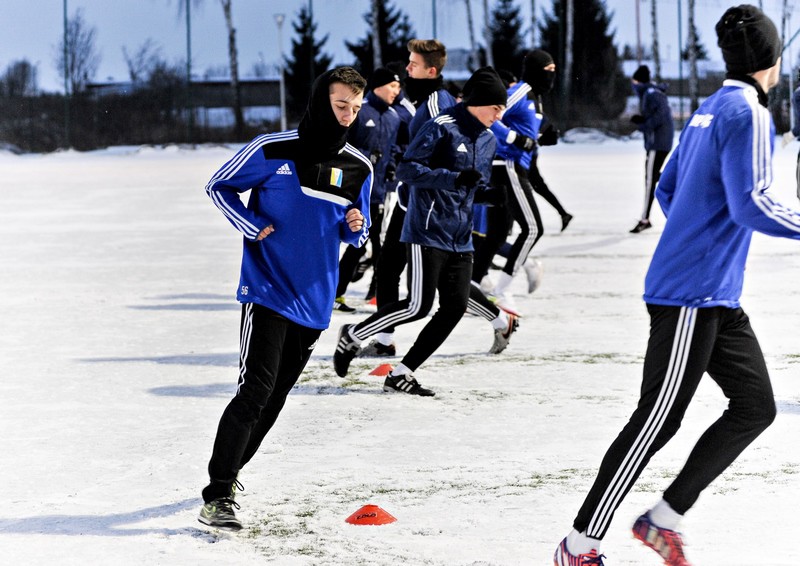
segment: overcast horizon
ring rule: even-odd
[[[160,47],[163,59],[172,64],[186,60],[186,18],[178,15],[178,0],[144,0],[134,3],[117,0],[66,0],[70,18],[81,8],[86,22],[97,29],[97,46],[101,56],[100,66],[93,80],[98,82],[107,80],[124,81],[128,78],[122,47],[133,53],[149,38]],[[55,68],[55,55],[63,30],[63,0],[4,0],[0,6],[0,22],[5,23],[0,39],[0,73],[12,62],[26,59],[37,68],[39,89],[50,92],[63,92],[63,82]],[[274,16],[282,12],[286,18],[282,28],[283,53],[289,53],[294,35],[293,24],[301,7],[308,4],[308,0],[236,0],[233,4],[233,18],[236,29],[240,76],[252,76],[253,67],[260,62],[275,66],[279,61],[278,29]],[[333,64],[350,64],[353,59],[344,42],[364,38],[368,28],[363,16],[369,10],[369,0],[350,0],[346,18],[342,13],[341,4],[332,0],[317,0],[313,5],[318,40],[328,36],[322,50],[333,57]],[[194,75],[203,76],[208,70],[227,67],[227,34],[221,8],[216,1],[192,7],[192,62]],[[639,32],[643,47],[647,48],[651,41],[650,3],[642,0],[606,0],[617,48],[637,44],[636,7],[639,11]],[[451,49],[470,47],[463,0],[436,0],[436,36]],[[736,2],[717,0],[696,0],[696,19],[700,38],[712,60],[719,60],[713,26],[725,9]],[[677,3],[659,6],[659,38],[662,61],[676,60],[678,52]],[[429,0],[396,0],[391,4],[407,13],[418,37],[431,37],[433,33],[433,3]],[[518,0],[526,45],[530,45],[531,1]],[[472,0],[476,40],[481,43],[480,25],[483,21],[483,1]],[[781,0],[764,0],[765,12],[780,26]],[[784,69],[794,68],[800,42],[795,40],[790,53],[785,54]],[[543,11],[551,12],[551,1],[541,0],[536,3],[537,18],[541,19]],[[687,33],[687,6],[682,2],[682,39],[685,44]],[[788,38],[797,30],[797,24],[789,21]],[[491,10],[497,2],[493,0],[488,3]]]

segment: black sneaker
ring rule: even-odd
[[[342,312],[351,313],[356,311],[356,309],[346,304],[344,297],[337,297],[334,302],[333,306],[333,310]]]
[[[204,504],[199,514],[198,518],[199,522],[212,527],[226,530],[237,531],[242,529],[242,524],[236,517],[233,509],[240,509],[240,506],[230,497],[225,497],[216,499]]]
[[[351,282],[357,282],[362,279],[364,275],[371,265],[370,257],[359,262],[351,278]]]
[[[434,391],[422,387],[412,375],[405,375],[395,376],[390,373],[386,377],[383,388],[385,392],[399,392],[426,397],[435,395]]]
[[[336,349],[333,356],[334,369],[339,377],[344,377],[347,375],[350,363],[358,353],[360,349],[354,340],[350,336],[349,330],[355,325],[347,324],[341,327],[339,331]]]
[[[634,228],[630,230],[630,233],[639,233],[643,231],[652,227],[651,221],[647,220],[640,220]]]
[[[566,213],[565,214],[561,216],[562,223],[561,232],[562,232],[566,229],[573,218],[572,214]]]
[[[382,344],[376,340],[372,340],[369,344],[361,349],[358,355],[360,357],[392,357],[396,356],[396,348],[394,343],[387,345]]]

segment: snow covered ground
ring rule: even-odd
[[[239,307],[235,299],[241,238],[205,196],[203,185],[236,148],[115,148],[98,152],[25,155],[0,154],[0,378],[0,461],[7,488],[0,517],[0,564],[228,565],[546,565],[571,523],[605,450],[635,406],[649,322],[641,298],[644,273],[664,221],[656,211],[653,231],[629,235],[640,210],[644,155],[640,140],[594,140],[545,148],[541,160],[542,173],[576,219],[563,234],[555,212],[540,200],[547,232],[534,251],[546,267],[543,283],[534,295],[525,295],[525,281],[515,281],[516,299],[526,316],[506,353],[487,356],[493,333],[486,321],[466,316],[440,351],[416,373],[421,383],[438,391],[432,400],[381,393],[382,379],[367,375],[376,363],[356,359],[347,380],[335,377],[331,361],[337,327],[365,316],[337,313],[264,447],[240,477],[246,489],[238,498],[246,528],[237,535],[207,531],[195,520],[216,425],[236,380]],[[689,556],[697,565],[786,565],[798,563],[796,512],[800,502],[800,352],[796,315],[800,305],[800,242],[755,237],[743,301],[759,336],[772,374],[779,411],[777,420],[704,495],[683,521]],[[656,556],[630,537],[631,521],[657,499],[681,465],[697,437],[722,411],[726,402],[714,384],[705,379],[677,436],[652,462],[618,512],[603,546],[608,566],[660,564]],[[379,505],[399,519],[383,527],[351,526],[343,520],[367,502]],[[796,146],[776,150],[777,189],[792,203]],[[399,328],[399,349],[405,352],[424,322]],[[364,279],[349,290],[355,299],[366,290]]]

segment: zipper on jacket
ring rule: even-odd
[[[434,199],[431,204],[430,208],[427,215],[426,214],[425,230],[429,229],[429,226],[430,218],[434,210],[436,200]]]

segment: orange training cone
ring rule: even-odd
[[[355,525],[382,525],[395,522],[397,519],[393,516],[378,506],[369,504],[360,508],[345,520],[348,523]]]
[[[383,377],[387,375],[392,371],[393,367],[391,364],[385,363],[380,365],[371,371],[369,375],[379,376]]]

